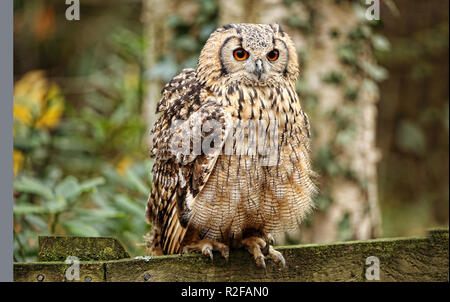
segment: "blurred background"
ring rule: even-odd
[[[365,1],[311,0],[164,0],[80,0],[80,20],[69,21],[64,17],[68,6],[59,0],[14,0],[14,261],[32,261],[37,259],[37,240],[39,235],[113,236],[119,239],[133,256],[144,254],[143,235],[151,228],[144,222],[144,211],[151,184],[148,129],[155,120],[154,109],[163,85],[184,67],[195,67],[200,50],[212,31],[221,25],[240,22],[263,23],[279,22],[297,44],[301,73],[297,86],[304,109],[310,117],[313,135],[312,155],[320,193],[315,197],[316,210],[298,231],[280,236],[277,243],[324,242],[384,237],[424,235],[430,227],[448,226],[449,214],[449,14],[449,0],[380,0],[380,20],[367,21]]]

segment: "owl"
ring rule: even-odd
[[[151,156],[155,159],[152,169],[153,183],[146,211],[146,220],[153,225],[147,237],[147,245],[152,255],[198,252],[213,258],[213,251],[217,251],[228,260],[230,249],[245,248],[254,258],[257,266],[265,268],[267,260],[285,266],[285,259],[272,247],[274,235],[298,227],[302,220],[313,208],[312,196],[315,190],[309,156],[310,127],[307,115],[303,112],[295,87],[295,82],[299,74],[298,60],[294,43],[279,24],[230,24],[219,28],[210,35],[201,52],[196,69],[184,69],[162,89],[162,97],[157,105],[156,112],[161,114],[151,129],[152,139]]]

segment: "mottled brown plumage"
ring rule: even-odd
[[[221,27],[214,32],[204,46],[196,69],[185,69],[165,86],[156,111],[162,114],[152,128],[153,142],[151,153],[155,160],[153,167],[153,184],[146,215],[152,227],[148,240],[152,254],[170,254],[196,250],[212,257],[212,250],[218,250],[227,258],[229,247],[245,247],[253,254],[258,265],[265,266],[264,254],[276,262],[285,263],[283,257],[268,244],[273,234],[297,227],[312,207],[311,195],[314,191],[309,156],[309,124],[307,116],[302,110],[295,86],[299,71],[296,52],[293,42],[278,25],[233,24]],[[269,146],[263,138],[275,138],[275,147],[267,153],[256,151],[248,147],[248,141],[251,136],[246,127],[235,127],[247,123],[256,125],[254,130],[264,136],[256,136],[255,146]],[[195,139],[188,144],[189,152],[174,151],[174,147],[181,147],[181,141],[194,133],[201,142],[214,138],[213,148],[207,152],[196,152]],[[237,49],[243,49],[249,56],[241,61],[233,55]],[[214,131],[202,131],[202,126],[210,122],[215,126]],[[269,60],[269,52],[275,50],[280,55],[274,60]],[[244,128],[243,137],[236,139],[238,130]]]

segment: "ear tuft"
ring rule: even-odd
[[[280,33],[284,33],[284,31],[281,25],[277,22],[276,22],[270,26],[272,27],[272,28],[275,33],[279,32]]]

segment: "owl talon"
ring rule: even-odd
[[[266,270],[266,264],[264,258],[264,256],[259,256],[254,260],[256,261],[256,265],[259,267],[264,268],[262,269]]]
[[[210,260],[213,261],[213,255],[212,250],[210,246],[205,246],[204,248],[203,246],[202,253],[205,255],[210,257],[208,258],[212,259]]]
[[[193,252],[201,252],[203,255],[208,256],[212,262],[214,258],[213,255],[213,251],[219,251],[226,261],[229,257],[229,247],[224,244],[216,241],[212,239],[203,239],[201,240],[196,242],[192,244],[185,246],[182,251],[182,254]]]
[[[269,253],[269,249],[270,245],[269,242],[266,242],[265,246],[261,249],[261,252],[265,255],[267,255]]]
[[[268,244],[261,238],[253,236],[254,237],[249,237],[242,240],[242,245],[247,249],[249,253],[253,255],[257,266],[265,269],[266,271],[266,265],[264,259],[265,259],[264,255],[262,251]]]
[[[269,250],[268,257],[277,264],[281,264],[283,268],[284,267],[286,266],[286,263],[284,258],[282,254],[274,249],[272,246],[269,246]]]
[[[226,262],[228,262],[229,258],[229,251],[228,247],[225,248],[220,250],[220,252],[223,258],[225,258]]]
[[[182,253],[181,251],[180,256],[183,256],[184,254],[188,254],[190,250],[191,249],[187,246],[186,246],[182,249]]]

